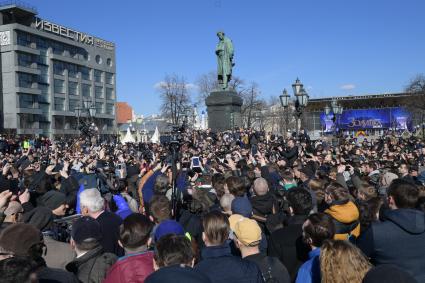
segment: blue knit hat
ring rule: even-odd
[[[252,215],[253,209],[251,203],[247,197],[245,196],[243,197],[237,197],[232,201],[231,205],[231,209],[233,214],[239,214],[245,217],[250,218]]]
[[[185,233],[183,228],[179,223],[174,220],[164,220],[156,227],[154,236],[155,240],[156,241],[157,241],[163,236],[170,234],[180,235],[184,235]]]

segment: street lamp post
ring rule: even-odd
[[[286,117],[285,124],[286,122],[285,128],[283,132],[286,137],[287,128],[289,123],[290,122],[287,122],[288,118],[288,113],[287,108],[289,104],[289,101],[290,97],[286,89],[287,88],[285,88],[282,93],[283,94],[279,96],[281,105],[283,108],[286,115]]]
[[[80,105],[79,105],[75,108],[75,112],[77,117],[77,130],[79,130],[80,124],[80,119],[81,111],[82,109]]]
[[[307,105],[309,97],[300,80],[297,78],[294,84],[292,84],[293,91],[295,98],[294,104],[295,106],[296,127],[296,131],[298,135],[301,126],[300,123],[300,119],[302,116],[304,109]],[[285,110],[287,106],[288,108],[289,102],[289,96],[285,88],[283,92],[280,96],[281,105]]]

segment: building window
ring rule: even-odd
[[[95,58],[96,63],[98,64],[102,64],[102,59],[100,55],[96,55]]]
[[[38,78],[39,78],[38,82],[43,84],[47,84],[49,83],[48,66],[43,65],[39,65],[38,68],[40,70],[40,74]]]
[[[47,96],[49,92],[49,86],[45,84],[39,84],[38,87],[39,90],[41,90],[41,94],[45,96]]]
[[[65,64],[62,62],[54,61],[53,66],[53,71],[55,75],[61,75],[63,76],[65,72]]]
[[[91,85],[86,84],[82,84],[82,88],[81,86],[82,92],[82,96],[86,97],[90,97],[91,95]]]
[[[29,74],[22,73],[18,73],[18,79],[19,87],[30,88],[32,88],[32,84],[35,82],[34,77],[33,75]]]
[[[95,97],[98,98],[103,98],[103,87],[101,86],[96,86],[95,89]]]
[[[58,93],[63,94],[65,93],[65,84],[64,80],[56,79],[54,79],[54,93]]]
[[[74,82],[70,81],[68,83],[68,94],[71,95],[76,95],[80,94],[78,92],[78,82]]]
[[[103,103],[101,102],[96,102],[95,107],[96,105],[96,114],[103,114],[104,112]]]
[[[48,57],[43,55],[39,55],[37,61],[38,64],[44,65],[48,65]]]
[[[64,49],[65,49],[63,44],[55,41],[52,41],[52,45],[51,43],[53,53],[59,55],[63,55],[64,51]]]
[[[73,64],[68,64],[68,76],[72,78],[78,78],[78,66]]]
[[[64,118],[66,117],[62,116],[58,116],[60,117],[55,117],[54,121],[55,123],[55,129],[64,129],[65,123]]]
[[[32,95],[24,94],[19,94],[19,107],[22,108],[34,108],[34,97]]]
[[[34,122],[34,118],[32,114],[19,114],[19,115],[20,128],[27,129],[32,129],[33,127]]]
[[[106,60],[108,66],[112,67],[110,66],[112,66],[112,62],[111,58],[107,58],[107,62]]]
[[[40,101],[40,99],[38,100],[39,104],[39,109],[45,114],[43,115],[39,115],[41,116],[40,119],[42,120],[49,121],[48,118],[49,106],[51,106],[47,103],[44,103]]]
[[[64,111],[65,109],[65,100],[66,99],[62,98],[55,97],[54,100],[54,110],[59,111]]]
[[[30,34],[25,33],[21,32],[19,32],[17,37],[17,41],[18,45],[25,46],[29,47],[30,46],[32,42],[32,38]]]
[[[71,99],[69,101],[69,111],[72,112],[76,112],[74,111],[78,108],[79,104],[79,100]]]
[[[29,54],[22,53],[18,53],[18,65],[24,67],[26,67],[30,68],[33,62],[33,59],[31,55]]]
[[[85,80],[90,80],[90,69],[86,67],[82,66],[79,66],[79,70],[81,74],[81,78]]]
[[[113,104],[107,103],[106,106],[106,114],[113,115],[114,115],[115,109],[115,104]]]
[[[49,40],[42,37],[36,37],[36,47],[38,50],[47,51],[48,47],[49,47],[48,42],[49,44]]]
[[[102,71],[98,70],[94,70],[94,78],[95,82],[100,82],[98,83],[102,82]]]
[[[113,88],[106,88],[106,99],[111,100],[115,99],[114,92]]]
[[[105,81],[108,85],[109,84],[113,85],[114,83],[114,75],[111,73],[106,72],[105,75]]]

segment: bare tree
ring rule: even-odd
[[[406,92],[416,96],[415,99],[411,99],[410,107],[421,110],[425,110],[425,75],[421,74],[419,74],[413,79],[412,79],[408,85],[405,90]]]
[[[166,117],[175,125],[181,124],[181,118],[188,107],[190,107],[190,95],[187,87],[187,83],[184,77],[174,74],[172,75],[167,75],[164,79],[159,85],[159,91],[161,96],[162,102],[161,109],[162,115]]]
[[[202,75],[197,79],[196,83],[198,87],[198,101],[201,102],[205,101],[205,100],[213,90],[217,89],[218,85],[217,74],[213,71],[210,72]]]
[[[425,119],[425,75],[420,74],[413,78],[410,82],[405,89],[406,93],[412,94],[413,96],[407,103],[407,107],[412,113],[414,118],[419,118],[420,116],[420,121],[423,123]]]
[[[198,102],[203,103],[210,94],[214,90],[218,89],[218,85],[217,74],[215,71],[210,71],[210,72],[202,75],[197,79],[196,83],[198,87],[198,99],[197,97]],[[229,83],[229,88],[236,91],[238,95],[242,96],[244,90],[244,81],[237,76],[233,76],[231,81]]]
[[[257,117],[261,111],[265,109],[266,104],[265,101],[259,98],[260,92],[257,83],[251,82],[249,86],[245,89],[241,90],[240,94],[243,100],[243,105],[241,111],[242,118],[244,123],[245,127],[251,128],[254,115]]]

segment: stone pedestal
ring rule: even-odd
[[[237,94],[235,90],[218,90],[210,93],[210,95],[206,99],[205,103],[207,107],[208,117],[208,127],[215,131],[215,132],[220,131],[229,130],[235,127],[239,127],[242,125],[241,112],[241,108],[243,101]]]

